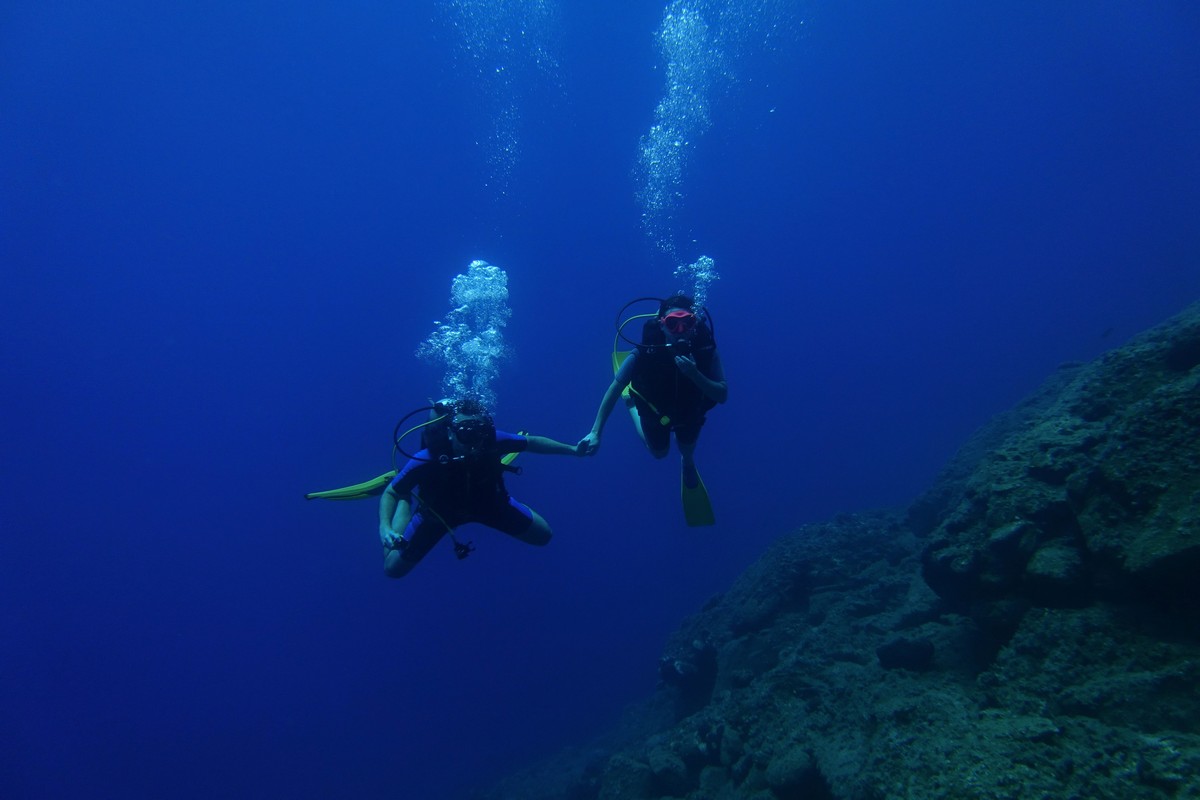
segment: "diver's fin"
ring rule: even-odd
[[[622,351],[614,349],[612,357],[614,375],[619,371],[621,366],[633,351]]]
[[[715,525],[715,517],[706,488],[698,473],[696,474],[697,482],[694,487],[688,487],[681,474],[681,498],[686,522],[689,527],[701,527]]]
[[[367,481],[336,489],[305,493],[305,499],[354,500],[380,496],[397,473],[394,469]],[[509,465],[520,453],[514,452],[503,455],[501,460],[504,465]],[[521,435],[527,435],[526,431],[520,431]]]
[[[510,452],[501,457],[501,464],[508,467],[518,456],[520,452]],[[524,430],[518,431],[518,435],[523,436],[530,436],[529,432]],[[519,468],[513,468],[519,472]]]
[[[612,354],[613,370],[615,376],[618,373],[625,360],[630,356],[633,351],[622,351],[614,349]],[[622,398],[628,401],[630,398],[630,386],[626,385],[622,392]]]
[[[397,473],[394,469],[371,480],[345,487],[329,490],[307,493],[304,499],[357,500],[382,494],[388,484]]]

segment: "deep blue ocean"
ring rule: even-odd
[[[12,2],[0,14],[0,442],[0,798],[450,798],[607,728],[654,689],[664,639],[786,531],[844,512],[905,505],[916,497],[975,429],[1031,392],[1063,362],[1092,359],[1200,297],[1200,11],[1190,2],[568,2]],[[678,459],[652,460],[618,408],[595,459],[523,455],[507,487],[554,526],[551,545],[535,549],[478,526],[461,530],[478,550],[460,562],[444,540],[409,577],[383,577],[375,502],[305,502],[303,493],[365,480],[388,469],[395,421],[438,394],[442,369],[414,353],[450,308],[450,282],[478,258],[506,270],[511,311],[495,388],[497,424],[574,442],[587,433],[609,379],[614,317],[626,300],[675,291],[674,267],[709,255],[721,277],[707,291],[731,396],[710,414],[696,457],[715,506],[717,526],[689,530],[680,513]],[[647,210],[644,153],[664,113],[680,126],[666,212]],[[684,91],[685,114],[664,104],[670,84]]]

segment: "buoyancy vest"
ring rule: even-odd
[[[491,508],[497,503],[507,502],[509,496],[502,476],[507,469],[498,450],[494,434],[492,439],[475,453],[464,457],[429,464],[425,474],[419,482],[418,493],[420,500],[443,514],[466,514]],[[442,454],[431,451],[435,456]]]
[[[716,403],[705,395],[696,384],[679,370],[674,360],[677,355],[692,355],[701,373],[712,380],[712,364],[716,347],[710,331],[703,325],[699,326],[687,346],[668,345],[656,319],[650,319],[643,326],[642,345],[638,346],[631,383],[635,399],[644,417],[648,411],[652,418],[668,417],[672,425],[698,422]]]

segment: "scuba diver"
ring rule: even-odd
[[[583,456],[586,452],[585,444],[571,445],[541,436],[514,434],[497,430],[487,409],[474,399],[440,401],[430,408],[430,420],[422,424],[422,448],[410,455],[398,447],[403,436],[395,437],[398,450],[410,459],[390,480],[381,494],[379,509],[379,536],[384,549],[384,571],[388,577],[399,578],[409,573],[444,535],[450,534],[457,557],[463,559],[474,549],[473,543],[460,543],[453,531],[464,523],[481,523],[532,545],[547,545],[553,533],[543,517],[509,495],[502,479],[505,471],[519,471],[509,464],[518,452]]]
[[[706,490],[694,463],[694,453],[707,410],[727,400],[728,389],[716,344],[712,323],[706,308],[697,309],[691,297],[678,294],[662,300],[647,297],[629,302],[618,315],[617,332],[613,355],[614,378],[604,394],[591,431],[579,442],[589,456],[598,451],[604,426],[619,398],[623,398],[632,416],[637,432],[655,459],[665,458],[670,450],[670,436],[673,431],[681,457],[681,497],[688,526],[712,525],[715,520]],[[658,300],[657,313],[636,315],[621,322],[621,315],[633,304],[646,300]],[[645,319],[640,343],[628,338],[622,330],[635,319]],[[625,353],[616,349],[621,339],[635,348]]]

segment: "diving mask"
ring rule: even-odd
[[[692,312],[684,310],[676,310],[669,313],[660,319],[660,323],[665,330],[675,335],[680,335],[691,330],[696,326],[697,320],[696,316]]]
[[[454,420],[451,426],[451,430],[456,441],[468,448],[474,448],[485,442],[488,437],[494,434],[494,427],[486,418],[478,417],[469,417]]]

